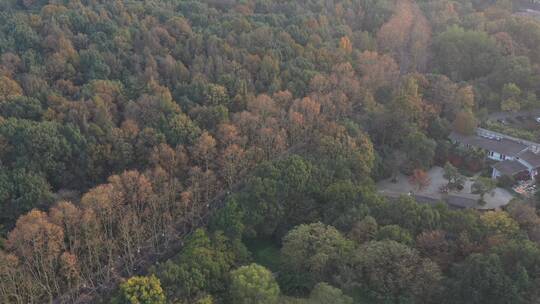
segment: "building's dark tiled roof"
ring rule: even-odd
[[[540,153],[538,154],[533,152],[529,150],[527,150],[518,154],[518,157],[523,160],[525,161],[529,164],[534,168],[536,168],[540,167]]]
[[[526,149],[527,147],[526,145],[515,141],[504,138],[500,139],[501,140],[487,138],[476,135],[470,135],[468,136],[453,132],[450,135],[450,139],[458,142],[491,151],[499,153],[508,156],[514,157],[520,152]]]
[[[505,175],[512,176],[520,172],[527,170],[527,167],[520,163],[520,162],[513,160],[504,160],[506,161],[499,162],[492,166],[495,168],[495,169]]]
[[[446,200],[449,205],[456,208],[476,208],[478,205],[478,199],[476,196],[463,194],[456,195],[452,194],[449,194]]]

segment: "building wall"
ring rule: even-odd
[[[497,169],[493,168],[492,175],[492,179],[496,179],[502,175]]]
[[[502,155],[496,152],[492,151],[488,151],[487,153],[487,157],[490,159],[497,161],[510,160],[514,160],[514,157],[506,156],[507,155]]]

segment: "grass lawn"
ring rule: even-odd
[[[274,272],[279,271],[280,259],[280,249],[274,241],[270,239],[265,239],[255,238],[253,239],[246,239],[243,241],[246,246],[252,254],[255,263],[259,264],[269,269]]]

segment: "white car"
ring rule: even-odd
[[[536,122],[540,123],[540,117],[537,117],[535,118]]]

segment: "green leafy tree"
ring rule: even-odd
[[[172,259],[156,267],[153,271],[160,279],[166,290],[171,292],[170,297],[179,296],[186,299],[192,299],[202,294],[211,293],[224,292],[226,288],[228,274],[235,262],[235,255],[227,239],[220,234],[213,235],[212,238],[202,229],[198,229],[190,238],[186,243],[185,247],[179,255]]]
[[[358,285],[372,299],[381,303],[428,303],[439,291],[442,276],[438,266],[428,259],[420,257],[417,251],[397,242],[396,241],[375,241],[366,243],[357,249],[351,257],[349,266],[342,269],[342,277],[346,279],[346,286],[353,286]]]
[[[501,111],[515,112],[519,111],[521,107],[520,102],[521,89],[516,85],[512,83],[508,83],[503,86],[502,92]]]
[[[315,223],[307,225],[300,225],[289,232],[283,239],[283,246],[281,250],[283,275],[288,289],[310,289],[318,282],[328,279],[331,275],[339,266],[343,260],[351,251],[353,246],[352,242],[343,237],[340,232],[333,227],[325,225],[321,223]]]
[[[444,172],[443,177],[448,180],[448,184],[447,184],[449,189],[457,189],[462,188],[465,182],[465,177],[459,173],[458,169],[451,164],[452,163],[447,162],[444,167]]]
[[[2,116],[6,118],[10,117],[17,118],[35,120],[39,120],[43,113],[43,108],[40,101],[34,98],[19,96],[17,97],[11,97],[0,103],[0,113],[2,113]]]
[[[106,79],[111,72],[109,66],[105,62],[100,52],[93,49],[81,51],[80,56],[80,64],[86,80],[101,79]]]
[[[326,283],[318,283],[313,289],[310,294],[308,302],[310,304],[352,304],[354,299],[344,294],[341,290],[330,285]]]
[[[226,203],[224,207],[216,211],[212,218],[210,222],[209,227],[211,231],[223,231],[226,236],[231,239],[240,239],[244,230],[243,217],[244,216],[243,211],[239,206],[235,199],[229,199]]]
[[[241,267],[231,272],[231,280],[230,293],[234,303],[243,304],[276,304],[280,293],[279,287],[272,273],[262,266],[255,264],[249,264],[251,265]]]
[[[86,141],[79,129],[71,125],[62,125],[56,122],[37,122],[21,119],[9,118],[0,124],[0,134],[8,148],[2,151],[2,159],[5,165],[25,169],[32,172],[44,174],[52,185],[56,187],[67,185],[74,186],[74,182],[82,183],[84,165],[83,160]]]
[[[430,206],[418,204],[411,196],[402,196],[394,200],[384,200],[373,205],[370,209],[372,214],[380,225],[397,225],[409,231],[414,235],[415,235],[426,229],[436,229],[440,224],[441,215],[437,209]]]
[[[404,145],[403,150],[405,151],[408,161],[405,168],[405,172],[411,172],[415,169],[429,169],[432,164],[433,160],[435,154],[436,142],[417,130],[416,132],[411,133],[404,138]]]
[[[201,133],[200,129],[187,115],[183,114],[176,114],[168,118],[163,131],[169,143],[174,146],[184,144],[190,144],[194,142],[198,138]]]
[[[202,297],[195,302],[197,304],[214,304],[215,302],[213,297],[208,295]]]
[[[456,26],[453,26],[437,36],[434,41],[433,48],[437,61],[438,66],[440,71],[454,80],[469,80],[488,75],[493,69],[495,65],[500,59],[500,55],[495,42],[487,33],[479,31],[465,30]]]
[[[388,225],[380,228],[376,235],[376,240],[382,241],[383,240],[391,240],[407,245],[412,245],[413,241],[412,237],[409,231],[406,230],[397,225]]]
[[[17,217],[29,211],[34,208],[49,206],[53,199],[53,195],[50,186],[42,175],[28,172],[23,169],[18,169],[14,170],[2,170],[0,173],[0,222],[9,227],[13,225]]]
[[[462,263],[454,266],[451,271],[450,279],[447,297],[449,303],[469,303],[473,304],[490,303],[496,304],[509,303],[522,303],[516,288],[516,282],[506,275],[499,257],[495,254],[484,255],[480,254],[473,254]]]
[[[476,179],[476,181],[472,184],[471,188],[472,192],[476,194],[480,194],[481,198],[480,199],[481,202],[484,202],[484,198],[485,194],[491,192],[496,186],[496,181],[490,178],[484,177],[480,177]]]
[[[317,219],[317,210],[313,208],[314,203],[309,194],[312,184],[313,164],[296,154],[285,159],[271,163],[264,163],[257,167],[253,178],[249,180],[246,191],[243,192],[239,199],[245,214],[246,223],[251,232],[259,233],[263,235],[271,235],[279,229],[285,231],[298,224],[310,220]]]
[[[535,282],[538,280],[540,272],[540,247],[535,243],[528,240],[510,240],[494,247],[491,251],[499,256],[504,269],[508,276],[512,279],[524,300],[524,303],[534,302],[540,296],[540,292],[536,287]]]
[[[357,132],[349,131],[339,128],[334,136],[317,136],[313,154],[317,161],[318,166],[333,173],[337,176],[351,178],[362,181],[368,177],[373,167],[375,156],[373,145],[370,138],[366,133],[359,131]]]
[[[359,186],[355,185],[351,180],[340,180],[333,183],[326,188],[324,192],[324,198],[325,204],[322,210],[324,222],[337,227],[340,228],[341,224],[345,224],[347,215],[354,213],[357,206],[361,198],[362,190]]]

